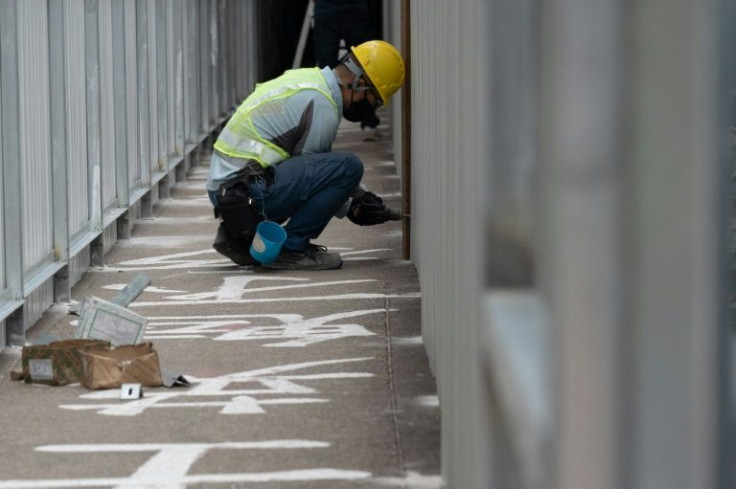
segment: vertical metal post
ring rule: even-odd
[[[174,5],[172,0],[165,0],[164,7],[166,27],[165,31],[166,75],[167,112],[166,116],[167,122],[167,157],[170,161],[171,157],[177,154],[176,143],[176,120],[175,115],[177,106],[176,93],[176,85],[178,78],[176,70],[175,46],[176,38],[176,27],[174,23]],[[170,169],[171,160],[166,169]]]
[[[718,116],[717,131],[719,135],[718,158],[720,162],[720,175],[716,177],[720,183],[718,193],[720,197],[716,207],[720,210],[719,222],[720,226],[720,278],[719,311],[718,362],[716,368],[719,377],[718,416],[718,471],[719,489],[736,488],[736,411],[736,329],[733,312],[735,282],[733,275],[734,254],[730,246],[734,238],[731,221],[734,217],[736,198],[733,188],[733,172],[736,167],[736,149],[733,138],[736,134],[736,60],[733,55],[736,50],[736,4],[730,0],[719,0],[717,4],[718,18],[716,30],[722,34],[718,37],[719,75],[717,90],[719,100],[731,98],[732,104],[719,103],[717,110]]]
[[[125,181],[125,190],[119,194],[119,205],[126,208],[130,206],[130,193],[133,186],[140,182],[143,162],[140,157],[139,124],[140,117],[138,110],[139,104],[138,81],[138,53],[136,37],[137,29],[136,11],[137,7],[135,1],[125,1],[124,6],[126,86],[127,118],[126,138],[127,142],[127,175],[120,174],[119,179]]]
[[[159,200],[165,200],[170,199],[170,194],[171,182],[169,172],[158,182],[158,192]]]
[[[168,171],[168,164],[170,151],[169,145],[170,141],[169,136],[170,131],[169,122],[169,105],[168,94],[169,90],[168,81],[169,76],[168,63],[168,31],[166,5],[166,0],[155,0],[154,5],[155,17],[154,30],[151,34],[151,42],[155,42],[155,63],[152,74],[157,83],[151,85],[156,87],[157,118],[153,123],[157,126],[158,146],[158,156],[157,171],[162,172]]]
[[[188,147],[190,140],[191,114],[192,110],[191,103],[192,92],[194,88],[190,78],[190,70],[192,66],[191,55],[191,45],[194,35],[190,28],[191,20],[191,2],[188,0],[184,0],[182,9],[181,35],[183,39],[182,48],[182,130],[183,134],[182,147],[182,153],[186,158],[188,151]]]
[[[623,427],[619,423],[624,412],[626,362],[622,363],[625,317],[622,313],[623,299],[623,228],[621,224],[622,145],[621,109],[623,105],[621,59],[622,32],[620,3],[615,0],[570,0],[542,6],[541,27],[542,64],[541,105],[539,197],[541,256],[539,270],[540,285],[550,303],[555,332],[553,353],[557,440],[555,449],[558,474],[554,487],[561,489],[616,488],[629,486],[622,458]]]
[[[155,159],[156,152],[152,136],[152,122],[155,118],[151,115],[152,107],[151,94],[153,90],[150,85],[150,54],[151,50],[149,36],[149,9],[150,3],[146,0],[138,0],[136,4],[137,75],[138,113],[138,124],[139,158],[141,166],[141,178],[142,186],[147,188],[151,182],[151,173],[152,163]]]
[[[115,175],[116,183],[115,187],[117,207],[127,208],[129,204],[129,172],[130,168],[128,150],[129,127],[127,110],[128,106],[127,99],[127,58],[125,33],[127,20],[124,0],[112,0],[112,38],[114,62],[113,67],[113,89],[115,104]]]
[[[90,244],[90,265],[93,267],[104,267],[104,235],[100,233]],[[126,238],[120,238],[123,239],[128,239]]]
[[[145,1],[142,6],[147,9],[147,53],[148,99],[150,155],[149,168],[151,173],[157,173],[161,171],[159,121],[158,93],[160,89],[157,77],[158,70],[158,51],[157,46],[158,42],[157,35],[157,8],[158,0],[154,1]]]
[[[149,219],[153,218],[153,201],[151,192],[150,190],[144,194],[141,199],[140,203],[140,207],[141,217],[144,219]]]
[[[410,0],[402,0],[401,50],[403,55],[406,69],[405,84],[401,91],[402,117],[401,121],[402,135],[402,154],[401,158],[402,186],[402,212],[403,216],[402,227],[402,255],[405,260],[411,259],[411,188],[412,176],[411,172],[412,120],[411,92],[412,84],[411,31],[411,7]]]
[[[125,134],[119,132],[119,101],[117,97],[120,79],[116,79],[116,65],[122,61],[115,50],[113,25],[117,26],[123,20],[113,16],[113,0],[97,0],[97,12],[98,23],[97,30],[100,101],[100,128],[101,132],[99,173],[94,177],[93,186],[100,186],[102,217],[101,231],[104,226],[104,212],[110,208],[115,206],[117,198],[117,169],[120,162],[120,140]]]
[[[20,117],[18,96],[19,84],[18,76],[17,11],[17,0],[0,2],[0,34],[5,42],[0,43],[0,61],[2,65],[0,72],[0,95],[2,99],[0,118],[0,125],[2,134],[3,180],[3,191],[5,270],[5,286],[13,300],[23,300],[23,244],[24,234],[21,218],[22,214],[20,140],[18,121]],[[22,316],[19,321],[8,319],[6,323],[6,336],[3,340],[5,344],[10,344],[12,338],[19,338],[21,344],[25,341]]]
[[[54,252],[56,260],[65,262],[69,260],[70,237],[69,232],[69,201],[67,177],[69,164],[67,156],[67,143],[69,136],[67,131],[66,82],[67,78],[65,56],[65,10],[68,4],[60,2],[51,2],[48,6],[49,46],[50,102],[53,205]],[[54,275],[54,296],[57,301],[69,301],[71,296],[71,286],[69,280],[68,264]]]
[[[186,182],[187,176],[187,172],[188,160],[186,157],[175,167],[175,182],[178,183]]]
[[[184,69],[185,57],[184,43],[186,38],[184,37],[186,4],[182,2],[171,5],[170,9],[172,13],[169,25],[173,38],[173,50],[172,54],[173,66],[173,72],[171,88],[173,95],[173,109],[172,113],[173,121],[171,125],[173,136],[173,150],[176,155],[183,156],[185,149],[185,135],[184,131],[185,119],[185,104],[184,93],[185,73]]]
[[[209,45],[210,47],[210,0],[198,1],[198,7],[199,13],[198,17],[199,37],[199,86],[200,116],[198,133],[200,134],[209,132],[211,125],[211,94],[210,71],[211,61]]]
[[[87,138],[88,175],[90,176],[90,224],[92,229],[99,232],[102,230],[102,210],[103,206],[101,190],[101,124],[99,42],[99,6],[97,0],[85,0],[85,62]]]
[[[220,97],[221,91],[221,60],[222,54],[221,43],[220,14],[219,10],[220,0],[209,0],[209,17],[208,28],[209,26],[208,40],[209,66],[208,73],[210,81],[210,95],[211,105],[210,107],[208,133],[214,129],[221,111],[221,101]]]
[[[721,29],[725,5],[730,5],[729,29],[733,31],[733,6],[716,0],[676,0],[665,5],[655,2],[632,3],[627,17],[633,20],[628,35],[637,41],[630,46],[631,71],[627,88],[630,95],[629,150],[630,173],[634,186],[628,196],[632,207],[630,234],[631,319],[626,322],[633,326],[632,364],[636,366],[635,375],[626,379],[632,387],[632,452],[638,454],[631,471],[636,488],[665,487],[673,489],[697,488],[702,489],[725,488],[715,470],[718,465],[718,438],[728,431],[726,421],[719,418],[719,388],[724,388],[720,370],[722,349],[719,345],[725,323],[718,301],[722,296],[720,275],[727,266],[720,251],[723,225],[721,188],[724,144],[728,144],[721,114],[733,88],[733,78],[725,79],[719,53],[732,57],[733,44],[723,44],[724,33]]]

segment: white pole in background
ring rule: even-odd
[[[306,11],[303,23],[299,41],[293,62],[292,69],[300,68],[306,44],[306,42],[314,10],[314,0],[310,0]]]

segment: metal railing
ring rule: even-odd
[[[0,244],[0,333],[4,344],[23,343],[25,332],[55,300],[67,299],[73,286],[91,264],[98,264],[117,239],[127,237],[134,217],[150,215],[153,203],[166,196],[171,185],[185,178],[186,169],[197,162],[198,152],[230,112],[256,83],[255,0],[3,0],[0,4],[0,131],[1,225],[4,232]]]

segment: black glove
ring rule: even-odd
[[[361,226],[366,226],[380,224],[384,223],[389,220],[401,220],[400,214],[392,210],[385,205],[380,197],[373,193],[359,188],[353,194],[353,200],[346,216],[354,223]]]

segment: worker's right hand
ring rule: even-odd
[[[400,220],[402,216],[397,212],[392,210],[385,205],[380,197],[371,192],[359,189],[353,195],[353,199],[349,210],[346,216],[354,223],[361,226],[381,224],[391,220]]]

